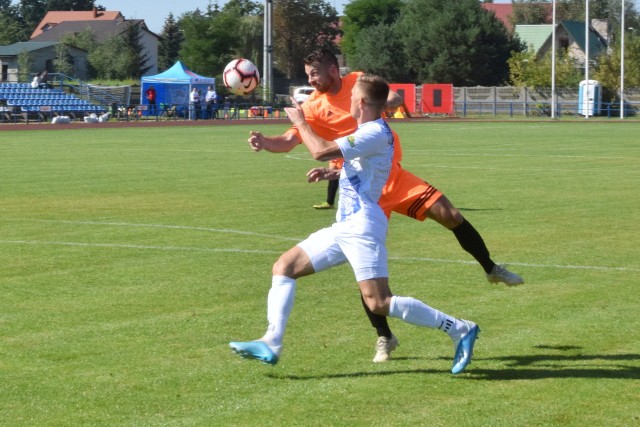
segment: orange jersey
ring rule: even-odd
[[[394,130],[394,155],[392,169],[390,175],[379,202],[388,218],[392,211],[423,221],[426,217],[426,212],[441,195],[439,191],[426,182],[407,171],[403,170],[400,163],[402,159],[402,149],[397,135]],[[314,91],[302,105],[306,121],[319,136],[327,140],[333,140],[354,133],[357,128],[357,121],[350,115],[351,99],[351,92],[361,72],[354,72],[342,77],[342,87],[336,95]],[[287,133],[293,133],[301,140],[300,134],[294,125]]]

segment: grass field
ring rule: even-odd
[[[399,294],[415,296],[452,315],[476,321],[482,328],[472,365],[461,376],[450,375],[453,348],[446,334],[389,320],[401,343],[391,363],[372,364],[375,336],[360,305],[357,288],[348,265],[301,280],[281,362],[275,368],[240,359],[229,351],[228,341],[257,339],[264,331],[271,265],[278,255],[314,230],[332,223],[334,211],[313,211],[311,204],[324,200],[327,184],[305,184],[304,173],[316,164],[301,146],[288,155],[250,152],[246,142],[249,126],[0,132],[0,426],[252,426],[256,425],[347,426],[632,426],[640,424],[640,358],[638,285],[640,277],[640,128],[635,123],[393,122],[403,141],[405,167],[441,189],[482,234],[495,259],[524,276],[526,284],[515,289],[487,283],[481,269],[458,245],[451,233],[431,222],[420,223],[403,217],[392,218],[388,239],[392,289]],[[256,125],[267,134],[281,133],[285,125]]]

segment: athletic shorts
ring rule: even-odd
[[[348,221],[333,224],[333,226],[322,229],[312,234],[298,245],[309,256],[315,272],[318,272],[349,262],[354,272],[357,281],[384,277],[388,277],[387,251],[385,245],[387,226],[373,232],[363,232],[362,227],[354,226]]]
[[[443,195],[440,191],[420,178],[401,168],[394,168],[392,175],[383,189],[382,195],[379,201],[380,206],[388,218],[394,212],[422,221],[426,220],[427,210]]]

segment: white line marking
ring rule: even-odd
[[[220,253],[236,253],[259,254],[281,254],[281,251],[252,250],[231,248],[227,249],[172,246],[135,245],[131,244],[117,244],[95,243],[70,242],[58,241],[37,241],[15,240],[0,240],[0,244],[14,244],[37,245],[48,245],[71,246],[86,247],[109,248],[134,249],[173,251],[213,252]]]
[[[0,240],[0,244],[48,245],[69,246],[85,247],[110,248],[152,250],[171,251],[184,251],[214,253],[234,253],[257,254],[273,254],[277,255],[282,253],[282,251],[255,250],[232,248],[225,249],[215,248],[185,247],[181,246],[160,246],[148,245],[93,243],[54,241],[38,241],[16,240]],[[604,271],[640,272],[640,268],[593,266],[557,265],[536,264],[524,263],[510,262],[509,265],[514,265],[537,268],[578,269]],[[472,265],[476,264],[475,262],[466,260],[453,260],[430,258],[408,257],[389,257],[390,260],[461,264]]]
[[[33,222],[56,223],[70,224],[91,225],[113,226],[120,227],[160,228],[165,229],[191,230],[233,234],[253,236],[288,241],[293,241],[298,242],[304,239],[300,238],[286,237],[281,236],[257,233],[231,229],[222,229],[202,227],[172,225],[152,224],[145,224],[118,222],[83,221],[58,220],[2,219],[6,221],[28,221]]]

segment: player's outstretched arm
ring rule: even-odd
[[[294,134],[288,133],[276,136],[265,136],[261,133],[256,131],[251,131],[248,140],[251,149],[256,152],[263,150],[275,153],[284,153],[289,152],[299,144],[300,142]]]

